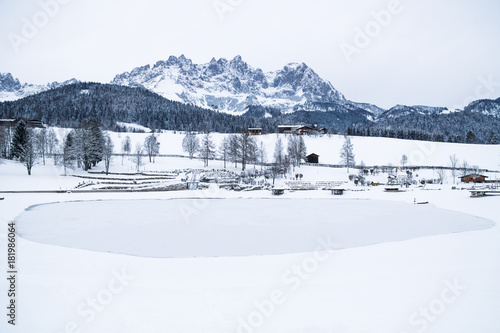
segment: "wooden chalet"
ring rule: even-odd
[[[248,131],[250,135],[262,135],[262,128],[248,128]]]
[[[306,159],[307,163],[312,163],[316,164],[319,163],[319,155],[315,154],[316,153],[312,153],[308,155],[307,154]]]
[[[315,131],[316,133],[316,129],[308,126],[301,126],[295,130],[294,134],[303,135],[309,135],[314,133]]]
[[[291,133],[295,134],[298,128],[304,127],[301,125],[279,125],[278,128],[278,133]]]
[[[484,183],[488,177],[483,175],[475,174],[470,174],[460,177],[461,181],[461,182],[468,183]]]
[[[16,127],[18,123],[22,120],[24,120],[27,125],[27,127],[38,128],[44,128],[46,127],[44,123],[40,120],[33,119],[29,120],[21,118],[17,119],[0,119],[0,127]]]

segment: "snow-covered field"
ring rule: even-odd
[[[449,166],[449,155],[455,154],[461,162],[466,160],[470,166],[476,165],[483,169],[500,170],[500,146],[445,143],[405,140],[386,138],[358,137],[350,137],[354,148],[355,160],[357,164],[364,162],[367,166],[380,165],[400,165],[403,153],[408,156],[408,165]],[[304,136],[308,154],[313,153],[320,155],[318,162],[328,164],[340,164],[339,152],[344,142],[343,135],[325,135],[316,137],[312,136]],[[160,143],[160,154],[174,154],[187,155],[182,149],[182,140],[185,135],[181,132],[166,131],[159,134],[158,139]],[[288,135],[284,134],[269,134],[255,137],[259,146],[262,141],[266,149],[268,161],[272,161],[274,149],[277,138],[281,138],[286,147]],[[143,143],[148,133],[109,133],[115,143],[115,151],[120,152],[121,143],[126,136],[130,136],[133,148],[138,143]],[[217,146],[227,134],[214,133],[210,135]]]
[[[415,332],[500,333],[497,310],[500,306],[500,235],[497,197],[471,198],[466,190],[451,190],[452,181],[448,173],[445,185],[411,189],[401,193],[385,193],[381,187],[370,187],[363,191],[348,191],[341,199],[326,191],[294,191],[276,199],[267,191],[238,192],[212,189],[193,191],[130,193],[0,193],[0,245],[4,258],[2,266],[7,273],[7,222],[17,221],[17,319],[15,328],[7,323],[6,305],[0,327],[0,332],[199,332],[410,333]],[[440,144],[421,146],[416,142],[389,139],[353,138],[355,158],[368,164],[398,164],[402,154],[425,157],[423,164],[447,165],[450,153],[482,168],[499,169],[499,147]],[[0,163],[0,191],[27,189],[73,189],[82,179],[62,175],[62,170],[50,163],[33,167],[33,176],[28,177],[22,166],[11,160]],[[306,138],[307,151],[318,153],[322,163],[338,163],[338,152],[343,141],[342,137]],[[202,167],[203,163],[196,159],[162,157],[144,166],[145,170],[167,170]],[[346,170],[303,166],[300,171],[307,180],[347,180]],[[182,134],[162,133],[160,154],[181,154]],[[127,171],[133,168],[130,161],[115,157],[111,171]],[[262,136],[271,156],[276,135]],[[7,305],[8,280],[0,279],[0,290]],[[142,141],[147,134],[130,134],[133,142]],[[211,161],[209,168],[221,168],[222,161]],[[126,135],[113,133],[117,145]],[[414,205],[413,201],[430,203],[426,205]],[[219,141],[222,134],[213,134]]]

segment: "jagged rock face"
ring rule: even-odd
[[[3,92],[14,92],[20,89],[21,89],[21,85],[18,79],[14,79],[12,75],[9,73],[0,73],[0,91]]]
[[[54,82],[43,85],[21,84],[18,79],[13,77],[11,73],[0,73],[0,102],[5,101],[10,101],[19,99],[24,97],[42,92],[48,90],[57,88],[66,85],[79,82],[75,79],[73,79],[62,82]]]
[[[148,65],[136,68],[130,72],[117,75],[111,83],[128,86],[140,86],[153,91],[167,98],[227,112],[236,113],[242,112],[250,105],[260,105],[278,108],[286,112],[296,110],[298,106],[305,106],[311,103],[337,103],[345,101],[345,97],[328,82],[323,80],[310,68],[304,64],[289,64],[277,71],[265,73],[260,68],[254,69],[239,56],[229,61],[223,58],[218,60],[214,58],[207,64],[196,64],[182,55],[180,57],[170,56],[167,61],[159,61],[152,67]]]

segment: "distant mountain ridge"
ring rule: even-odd
[[[111,84],[129,87],[142,87],[170,100],[236,115],[244,115],[252,105],[273,109],[273,113],[264,113],[262,117],[276,117],[277,113],[284,114],[299,112],[334,112],[340,114],[350,113],[353,119],[365,118],[371,122],[383,122],[409,116],[446,114],[461,111],[500,117],[499,100],[481,100],[470,103],[464,110],[450,110],[442,107],[397,105],[387,110],[371,104],[350,101],[329,82],[323,79],[304,63],[291,63],[275,71],[265,72],[261,69],[254,68],[244,61],[240,55],[230,60],[213,58],[210,62],[203,64],[196,64],[191,60],[182,55],[178,57],[172,55],[166,60],[159,61],[154,64],[137,67],[130,71],[116,75]],[[52,89],[79,82],[76,78],[62,82],[54,82],[43,85],[22,84],[9,73],[0,73],[0,101],[11,101]]]
[[[350,102],[328,105],[328,111],[309,111],[299,110],[284,114],[280,109],[258,105],[249,105],[241,116],[212,110],[194,105],[169,100],[147,89],[140,87],[133,88],[119,85],[84,82],[66,85],[17,100],[0,103],[0,119],[11,119],[18,118],[37,119],[53,126],[68,127],[76,127],[84,120],[97,119],[106,129],[118,131],[124,130],[119,123],[132,123],[155,129],[164,129],[178,131],[204,131],[234,133],[242,132],[251,127],[261,127],[265,133],[275,133],[280,125],[291,125],[302,124],[327,128],[332,133],[348,133],[355,135],[393,137],[420,140],[459,142],[492,144],[497,140],[494,134],[500,132],[500,118],[497,113],[500,108],[500,100],[482,100],[472,103],[462,112],[442,112],[443,108],[397,106],[377,115]]]
[[[153,66],[146,65],[118,75],[110,83],[127,86],[141,86],[169,99],[208,108],[229,113],[242,114],[249,105],[259,105],[281,109],[284,112],[292,112],[301,109],[315,109],[314,104],[342,103],[346,101],[344,96],[329,82],[322,79],[310,68],[306,64],[291,63],[276,71],[264,73],[261,68],[253,68],[239,56],[229,60],[222,58],[217,60],[213,58],[208,64],[195,64],[182,54],[179,58],[171,55],[167,61],[159,61]]]
[[[15,100],[39,93],[45,91],[67,85],[80,82],[74,78],[63,82],[54,82],[43,85],[27,84],[29,83],[21,84],[19,79],[13,77],[11,73],[0,73],[0,102],[7,101],[11,101]]]

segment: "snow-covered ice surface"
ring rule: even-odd
[[[204,199],[202,211],[198,210],[199,200],[193,199],[169,200],[139,200],[71,202],[40,205],[30,208],[16,219],[19,236],[36,242],[98,251],[149,257],[202,257],[268,255],[305,252],[313,252],[318,245],[318,241],[327,237],[339,248],[363,246],[433,235],[484,229],[493,226],[492,222],[472,216],[429,206],[385,201],[359,200],[299,199]]]

